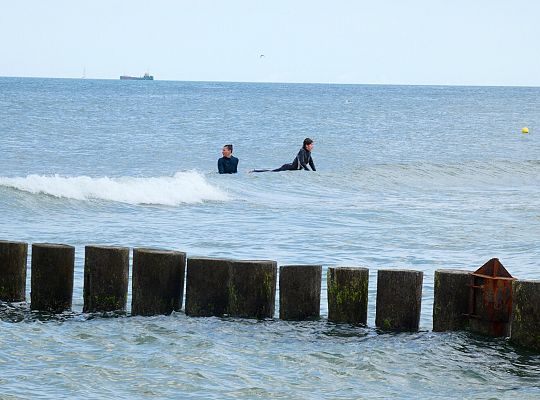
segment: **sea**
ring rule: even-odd
[[[76,246],[73,311],[52,317],[30,312],[28,304],[0,304],[0,399],[112,398],[117,399],[452,399],[540,399],[540,354],[510,344],[506,338],[488,338],[465,332],[432,332],[434,272],[439,269],[476,269],[494,256],[518,279],[540,280],[540,87],[478,87],[249,83],[17,78],[0,78],[0,240],[61,243]],[[323,266],[320,321],[289,322],[276,319],[260,321],[247,319],[187,317],[182,310],[166,316],[130,317],[131,288],[126,315],[99,316],[82,313],[84,249],[89,244],[156,248],[184,251],[189,256],[278,261],[278,265],[307,264]],[[376,282],[378,269],[410,269],[424,272],[420,331],[395,333],[380,331],[375,327]],[[333,266],[365,267],[370,269],[368,326],[364,327],[335,324],[328,322],[326,270]],[[313,158],[318,171],[250,173],[252,169],[275,168],[293,160],[307,136],[314,140]],[[224,144],[232,144],[240,162],[238,175],[218,175],[217,162]],[[27,301],[30,297],[30,261],[28,265]]]

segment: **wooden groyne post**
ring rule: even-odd
[[[467,329],[469,325],[469,319],[467,315],[469,311],[470,285],[472,271],[453,269],[441,269],[435,271],[434,280],[433,328],[433,331],[450,331]]]
[[[268,260],[248,261],[234,260],[231,265],[230,277],[228,290],[229,294],[228,303],[228,314],[233,317],[264,319],[274,317],[277,279],[277,262]]]
[[[84,288],[83,293],[84,301],[83,312],[87,313],[96,312],[125,311],[127,298],[129,267],[129,248],[124,247],[102,246],[85,246],[85,253],[84,280]]]
[[[526,280],[516,280],[512,282],[513,299],[511,325],[510,342],[535,350],[540,351],[540,281]]]
[[[26,283],[27,259],[27,255],[28,247],[27,243],[20,242],[0,241],[0,301],[11,302],[20,302],[25,301]]]
[[[275,298],[277,275],[277,265],[275,261],[244,261],[224,259],[204,258],[188,258],[187,265],[186,306],[186,314],[190,316],[221,316],[226,315],[237,317],[265,319],[273,317],[275,309]]]
[[[184,252],[153,249],[135,248],[133,252],[132,302],[131,314],[147,316],[162,314],[168,314],[181,309],[183,297],[186,256]]]
[[[73,290],[75,247],[62,244],[37,243],[32,245],[31,274],[31,309],[34,310],[54,312],[60,312],[71,310]]]
[[[212,316],[222,316],[227,313],[228,301],[228,289],[230,270],[232,260],[201,257],[189,257],[187,261],[186,286],[186,300],[185,313],[189,316],[207,317]]]
[[[289,265],[280,267],[279,281],[280,319],[285,320],[312,320],[320,318],[320,298],[321,288],[322,266],[318,265]]]
[[[419,271],[394,269],[396,270],[384,269],[378,271],[376,305],[376,327],[386,330],[409,331],[418,331],[419,325],[421,307],[423,272]]]
[[[367,325],[368,295],[369,269],[358,267],[329,267],[327,273],[328,320],[337,323],[360,324]]]

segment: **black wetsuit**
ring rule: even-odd
[[[283,165],[279,168],[272,170],[273,172],[277,172],[291,170],[299,170],[303,169],[309,172],[308,163],[312,171],[316,171],[315,165],[311,156],[311,152],[305,149],[306,148],[301,148],[298,154],[292,163],[288,163]]]
[[[218,160],[218,172],[221,174],[228,174],[237,173],[237,169],[238,163],[239,162],[238,158],[232,156],[228,158],[227,157],[223,157]]]

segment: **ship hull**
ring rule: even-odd
[[[120,76],[120,80],[152,80],[154,79],[153,76],[134,77],[132,77],[134,76]]]

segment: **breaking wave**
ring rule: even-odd
[[[34,194],[44,194],[60,198],[80,200],[101,200],[121,202],[131,204],[175,205],[200,203],[208,201],[226,201],[230,198],[225,192],[209,183],[202,174],[194,171],[178,172],[173,176],[153,177],[97,177],[81,176],[69,177],[57,175],[29,175],[25,177],[0,177],[0,186],[8,187]]]

